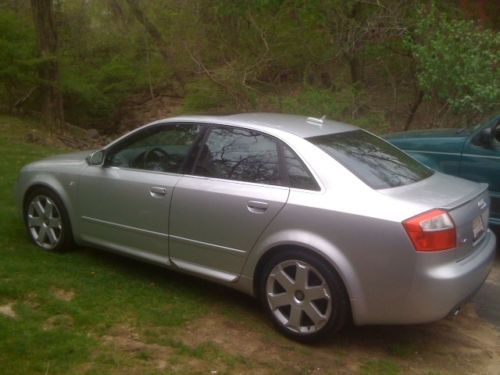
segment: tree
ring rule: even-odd
[[[470,122],[481,116],[487,116],[493,111],[497,110],[500,102],[500,76],[499,72],[500,60],[500,34],[488,29],[482,28],[471,21],[451,19],[444,14],[439,12],[435,7],[431,7],[430,11],[420,10],[415,28],[408,33],[406,37],[407,46],[413,57],[416,64],[416,76],[420,90],[427,98],[436,97],[445,102],[454,114],[463,116],[466,121]]]
[[[57,33],[56,26],[54,21],[53,6],[52,0],[31,0],[31,5],[34,24],[37,37],[38,47],[41,60],[39,67],[40,89],[42,104],[42,113],[44,123],[49,126],[61,126],[64,122],[63,102],[61,89],[59,79],[59,70],[57,56]]]
[[[172,63],[173,56],[170,54],[167,42],[166,42],[158,28],[155,25],[146,15],[140,7],[137,0],[126,0],[126,1],[130,8],[137,21],[142,24],[144,28],[150,36],[167,65]],[[181,91],[184,84],[182,77],[174,71],[173,76],[176,85],[181,87],[175,87],[174,89],[177,91]]]

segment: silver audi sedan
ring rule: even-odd
[[[490,201],[486,186],[432,171],[385,141],[357,127],[324,119],[277,114],[255,114],[224,116],[184,116],[157,121],[135,130],[97,151],[61,155],[29,164],[21,170],[16,190],[18,202],[30,237],[37,246],[50,252],[71,248],[73,244],[98,247],[217,282],[257,297],[278,329],[289,337],[302,341],[310,341],[332,334],[351,319],[356,325],[379,324],[409,324],[436,321],[455,311],[480,287],[490,271],[495,254],[496,238],[487,227]]]

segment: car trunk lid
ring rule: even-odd
[[[486,232],[489,215],[490,199],[487,189],[487,184],[480,184],[436,172],[433,176],[413,184],[380,191],[382,193],[409,203],[416,205],[421,212],[434,209],[443,209],[447,211],[455,224],[457,235],[457,246],[454,251],[457,260],[462,259],[470,254],[482,241]]]

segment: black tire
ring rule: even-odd
[[[348,297],[343,282],[331,265],[316,255],[305,250],[292,249],[275,254],[264,266],[259,278],[258,293],[263,307],[279,331],[288,337],[301,342],[313,342],[334,334],[345,325],[349,311]],[[305,279],[305,283],[300,282]]]
[[[58,252],[69,250],[74,245],[70,223],[66,208],[57,194],[48,188],[42,187],[38,187],[31,190],[25,197],[23,211],[23,216],[27,233],[34,244],[45,251]]]

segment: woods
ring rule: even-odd
[[[357,124],[376,131],[408,129],[414,127],[463,126],[495,114],[500,106],[500,37],[498,31],[500,7],[496,2],[441,1],[279,0],[231,1],[225,0],[154,0],[150,1],[128,0],[0,0],[0,110],[41,116],[46,124],[56,128],[65,122],[109,133],[115,132],[133,117],[140,123],[151,120],[155,113],[131,113],[141,107],[151,107],[150,101],[181,103],[174,107],[162,108],[163,104],[156,104],[160,113],[260,111],[288,112],[333,118]]]

